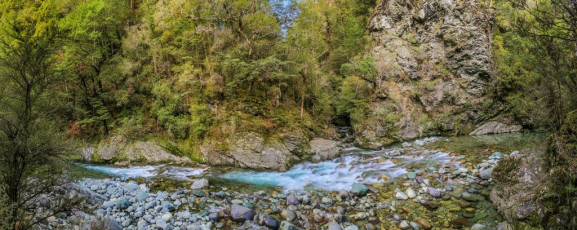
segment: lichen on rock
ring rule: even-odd
[[[487,88],[493,73],[491,46],[493,11],[476,1],[430,0],[426,1],[388,0],[382,2],[374,9],[369,28],[376,45],[369,54],[376,60],[376,66],[380,73],[377,82],[375,91],[388,96],[376,98],[370,105],[370,113],[367,119],[359,124],[353,124],[357,135],[356,145],[372,148],[379,148],[384,144],[397,140],[413,139],[418,137],[445,133],[458,134],[467,134],[473,131],[473,127],[488,118],[484,113],[482,103],[487,97]]]

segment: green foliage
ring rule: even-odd
[[[208,138],[221,139],[234,132],[247,130],[273,134],[277,130],[288,128],[317,128],[331,124],[338,117],[360,121],[366,113],[377,73],[372,58],[361,58],[368,42],[366,27],[375,1],[369,0],[311,1],[274,2],[263,0],[216,0],[137,1],[133,4],[119,0],[90,0],[74,1],[48,0],[39,7],[19,12],[20,22],[25,23],[36,20],[37,24],[29,28],[28,34],[42,34],[50,32],[49,28],[57,29],[63,44],[58,51],[58,60],[54,65],[62,72],[61,94],[64,98],[59,115],[71,125],[69,133],[76,136],[94,138],[114,132],[133,137],[153,135],[174,139],[185,151],[196,151],[194,146]],[[1,2],[1,14],[15,14],[9,9],[21,9],[18,1]],[[179,142],[188,142],[182,147]]]
[[[376,84],[376,81],[379,74],[375,66],[376,65],[374,59],[369,56],[360,60],[350,63],[342,64],[340,72],[346,76],[350,76],[355,75],[372,84]]]
[[[338,115],[345,115],[349,117],[354,122],[361,122],[365,117],[368,110],[368,103],[367,99],[372,91],[371,86],[365,81],[359,77],[355,76],[349,76],[344,80],[342,85],[340,88],[340,93],[338,97],[338,101],[335,106]]]
[[[37,212],[31,208],[38,202],[40,194],[46,194],[52,191],[61,173],[67,149],[66,142],[61,131],[62,127],[56,112],[61,99],[57,89],[62,78],[61,71],[55,66],[59,59],[57,52],[60,46],[57,37],[58,32],[53,22],[58,14],[58,6],[51,1],[34,4],[28,2],[4,1],[0,4],[0,59],[0,137],[0,201],[3,205],[0,209],[0,229],[31,229],[39,221],[59,212],[63,205],[69,205],[58,197],[54,198],[54,206],[45,212]],[[51,15],[55,12],[43,12],[48,9],[55,9],[56,15]]]

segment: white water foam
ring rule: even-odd
[[[183,180],[191,180],[187,177],[201,175],[205,172],[206,168],[197,168],[179,167],[162,165],[146,166],[118,167],[97,165],[79,164],[84,168],[98,172],[114,176],[126,178],[138,178],[136,177],[148,178],[158,176],[163,176],[176,179]]]
[[[458,167],[459,164],[457,160],[463,157],[453,157],[444,152],[430,151],[414,151],[409,155],[405,155],[393,158],[393,160],[381,157],[383,152],[375,151],[357,153],[353,153],[334,160],[317,163],[305,163],[296,165],[286,172],[269,172],[239,171],[227,173],[219,176],[229,180],[258,185],[278,186],[288,190],[302,190],[306,187],[312,187],[325,190],[347,190],[351,188],[352,184],[357,182],[370,184],[383,182],[383,175],[391,179],[407,174],[407,167],[422,170],[432,167],[440,167],[452,165]]]

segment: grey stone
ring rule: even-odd
[[[285,171],[299,158],[292,154],[287,147],[279,141],[273,141],[265,142],[265,138],[261,134],[251,132],[247,133],[240,133],[233,136],[225,143],[227,147],[218,147],[223,145],[212,142],[207,142],[200,146],[200,150],[204,158],[213,165],[223,165],[240,167],[244,168],[263,169],[272,170]]]
[[[195,180],[193,184],[191,185],[191,189],[195,190],[198,189],[203,189],[208,187],[209,185],[209,183],[207,179],[198,179],[200,180]]]
[[[347,227],[343,230],[359,230],[359,227],[355,225],[351,225]]]
[[[494,134],[505,133],[518,132],[522,130],[522,126],[520,125],[511,124],[507,124],[495,121],[492,121],[485,123],[477,128],[476,130],[469,134],[472,135],[479,135]]]
[[[170,212],[171,210],[172,212],[175,208],[174,204],[170,202],[166,201],[163,201],[162,204],[162,208]]]
[[[342,228],[338,223],[334,221],[330,221],[328,224],[328,226],[327,230],[342,230]]]
[[[237,204],[232,204],[230,212],[231,212],[231,216],[235,221],[239,221],[252,220],[253,216],[254,218],[255,213],[253,210]]]
[[[120,209],[124,209],[128,208],[131,205],[130,198],[125,196],[123,197],[118,198],[115,202],[116,207]]]
[[[267,226],[268,227],[272,229],[277,229],[279,226],[279,222],[273,217],[265,213],[264,213],[260,215],[259,214],[259,219],[258,221],[259,225]]]
[[[167,222],[170,222],[171,221],[173,216],[172,215],[171,213],[165,213],[162,217],[163,220]]]
[[[285,209],[286,210],[282,210],[281,215],[284,219],[288,221],[292,221],[296,218],[296,214],[291,210]]]
[[[328,160],[333,159],[339,156],[341,150],[342,149],[338,146],[339,142],[321,138],[313,138],[315,139],[311,140],[309,144],[311,148],[311,152],[319,159],[317,160]]]
[[[168,226],[167,222],[163,219],[157,219],[155,223],[157,228],[163,229],[167,229],[168,227]]]
[[[146,192],[140,192],[135,196],[137,197],[135,197],[138,202],[140,202],[144,201],[151,196]]]
[[[486,226],[481,224],[477,224],[479,223],[475,224],[471,227],[471,230],[485,230],[486,228]]]
[[[286,204],[289,205],[296,205],[300,204],[300,202],[295,195],[291,194],[287,196],[286,200]]]
[[[352,193],[358,196],[363,196],[367,194],[369,190],[368,186],[367,186],[363,184],[357,183],[353,183],[352,187],[351,192]]]
[[[407,200],[409,198],[407,194],[404,193],[404,192],[397,188],[395,191],[395,198],[398,199],[403,200]]]
[[[298,227],[287,221],[282,221],[280,226],[279,230],[302,230],[302,229]]]
[[[429,195],[434,196],[432,197],[438,198],[442,197],[442,194],[440,190],[439,192],[439,190],[435,188],[429,187],[428,190]]]
[[[487,180],[491,179],[493,168],[487,168],[489,169],[485,169],[479,172],[479,175],[481,179]]]

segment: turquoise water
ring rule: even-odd
[[[342,156],[336,159],[317,163],[305,162],[294,166],[286,172],[264,171],[259,171],[240,169],[221,169],[202,166],[196,168],[178,167],[165,165],[147,166],[119,167],[100,165],[78,165],[89,171],[114,177],[137,178],[144,178],[152,180],[156,178],[189,181],[193,178],[206,177],[223,186],[232,186],[236,183],[246,187],[254,186],[277,187],[286,190],[318,189],[331,191],[344,189],[348,191],[353,183],[364,183],[368,184],[385,183],[405,175],[409,171],[419,172],[425,170],[433,170],[448,166],[454,170],[458,169],[463,161],[476,163],[487,159],[490,154],[496,151],[508,153],[538,144],[545,140],[546,133],[518,133],[494,135],[453,137],[445,138],[431,138],[416,140],[402,145],[398,144],[379,151],[368,151],[356,148],[350,148],[345,150]]]

